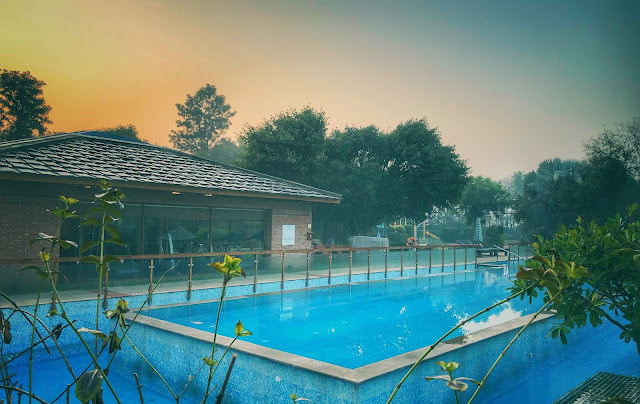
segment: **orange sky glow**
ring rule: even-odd
[[[0,69],[26,70],[47,83],[44,96],[52,108],[50,131],[74,131],[134,123],[143,137],[159,145],[170,146],[168,135],[175,127],[176,105],[206,83],[214,84],[237,113],[227,134],[235,138],[246,124],[254,125],[285,109],[310,105],[326,112],[331,129],[373,124],[386,131],[406,119],[426,117],[431,125],[439,128],[445,144],[453,144],[475,174],[501,179],[517,170],[532,171],[543,158],[582,158],[582,142],[597,134],[603,125],[627,120],[640,113],[639,55],[629,55],[630,45],[639,41],[638,30],[631,20],[634,2],[623,2],[608,7],[607,2],[540,2],[518,6],[511,2],[455,2],[455,6],[437,2],[319,1],[251,1],[226,2],[204,1],[123,1],[101,2],[71,1],[7,1],[0,3]]]

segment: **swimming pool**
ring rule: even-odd
[[[232,338],[234,326],[239,319],[255,335],[245,340],[255,344],[348,368],[353,369],[429,345],[461,320],[509,295],[505,289],[511,285],[510,278],[515,267],[464,272],[447,275],[390,280],[277,293],[226,300],[220,317],[219,334]],[[213,331],[218,303],[216,301],[150,309],[143,312],[147,316],[209,332]],[[466,324],[453,337],[517,318],[537,310],[542,303],[514,300]]]

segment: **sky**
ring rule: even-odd
[[[254,1],[172,0],[93,2],[89,1],[0,0],[0,68],[27,71],[47,83],[43,95],[52,108],[50,131],[88,130],[123,124],[135,124],[143,137],[159,145],[170,146],[169,135],[177,120],[176,106],[207,83],[214,85],[236,112],[227,135],[235,139],[246,125],[256,125],[285,109],[310,106],[325,111],[331,129],[373,124],[386,131],[411,118],[424,118],[441,133],[442,142],[453,146],[475,174],[501,179],[517,171],[531,171],[546,158],[583,158],[583,143],[602,130],[603,126],[629,121],[640,113],[640,3],[634,0],[494,1],[258,0]]]

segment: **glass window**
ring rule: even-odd
[[[134,204],[126,204],[124,208],[120,210],[121,214],[121,220],[113,222],[110,225],[114,227],[119,231],[121,239],[126,245],[125,247],[109,243],[105,244],[105,254],[118,255],[133,255],[141,253],[141,226],[142,206]],[[62,238],[69,240],[76,241],[80,247],[87,241],[100,241],[100,228],[97,226],[81,226],[84,218],[66,220],[62,229]],[[95,206],[94,204],[81,202],[73,206],[82,216],[91,208]],[[61,256],[75,256],[80,255],[76,249],[71,248],[67,250],[61,250]],[[98,247],[95,247],[81,255],[95,254],[99,254]],[[105,238],[111,237],[107,232]]]
[[[163,206],[145,205],[144,210],[144,254],[151,254],[201,253],[209,251],[210,217],[210,208]]]
[[[213,251],[231,251],[260,250],[264,250],[265,219],[264,221],[265,210],[231,209],[213,208],[212,213],[212,247]]]

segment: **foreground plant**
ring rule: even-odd
[[[640,354],[640,289],[640,222],[636,221],[638,204],[629,207],[625,217],[618,215],[609,219],[601,226],[593,222],[586,224],[579,219],[576,225],[568,229],[563,227],[552,239],[540,239],[533,245],[537,253],[548,260],[555,256],[565,262],[573,262],[578,266],[587,267],[593,276],[582,278],[571,287],[564,290],[562,300],[553,306],[562,322],[551,330],[551,337],[561,339],[563,343],[567,343],[567,336],[574,327],[581,328],[589,324],[594,327],[601,325],[605,319],[621,330],[620,337],[627,343],[633,341]]]
[[[471,378],[463,377],[458,377],[454,379],[452,373],[459,367],[459,363],[455,362],[449,362],[439,361],[435,363],[441,367],[441,371],[447,372],[447,375],[426,376],[426,380],[429,381],[436,379],[442,380],[446,381],[446,385],[454,392],[456,404],[459,404],[458,392],[465,392],[468,388],[468,384],[463,381],[469,381],[477,385],[481,383]]]

